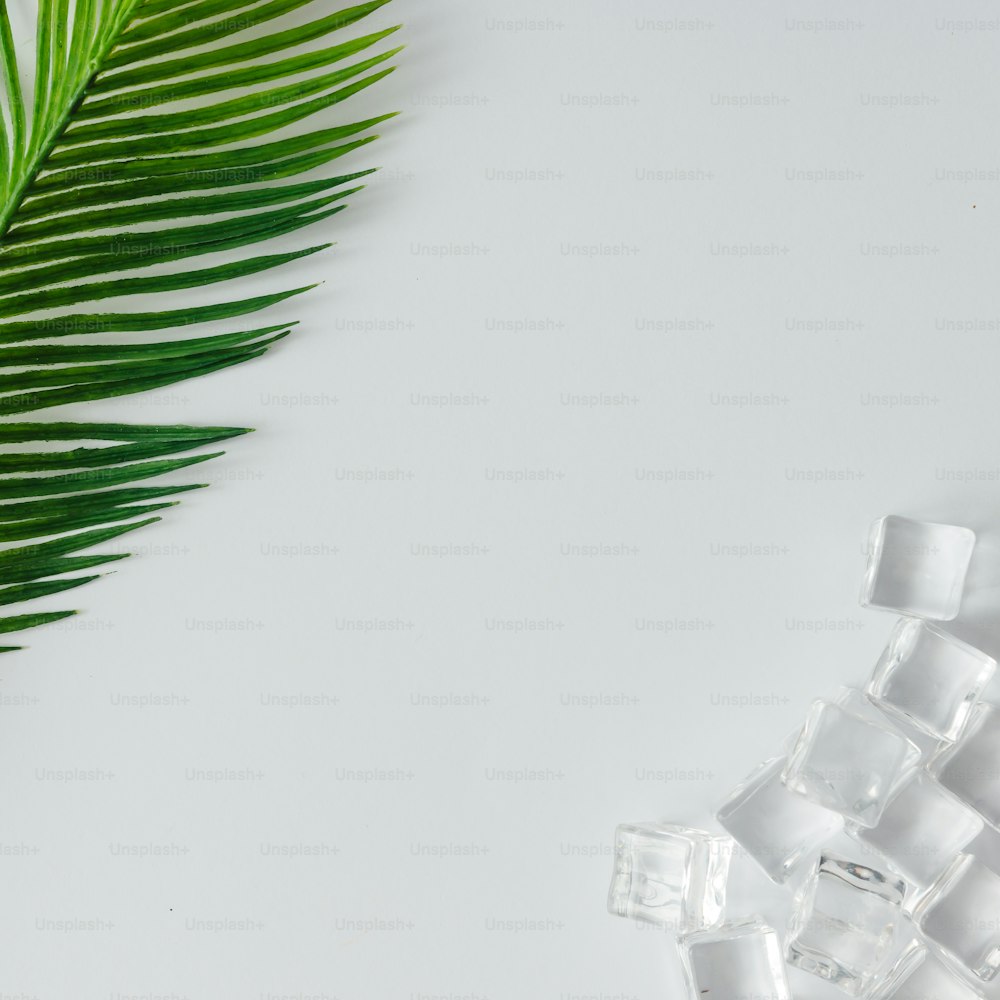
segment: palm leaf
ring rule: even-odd
[[[299,180],[366,146],[389,115],[289,132],[384,78],[397,48],[380,46],[399,26],[345,36],[389,0],[371,0],[332,13],[316,0],[38,0],[32,89],[28,92],[6,0],[0,0],[0,475],[0,606],[14,610],[0,618],[3,635],[59,620],[76,612],[49,608],[20,610],[19,604],[53,597],[92,581],[127,552],[91,550],[154,522],[196,484],[147,484],[222,454],[204,450],[246,432],[244,428],[10,421],[11,415],[145,391],[208,374],[260,356],[292,331],[293,319],[239,322],[236,329],[215,326],[274,307],[312,286],[252,297],[224,291],[227,283],[294,262],[330,245],[319,241],[281,252],[253,251],[254,246],[303,230],[340,212],[369,169]],[[210,292],[214,301],[184,308],[184,289]]]

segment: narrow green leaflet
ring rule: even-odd
[[[0,603],[0,634],[14,634],[77,613],[59,606],[66,593],[94,580],[129,554],[120,547],[131,532],[158,521],[187,492],[205,485],[176,482],[191,467],[218,456],[218,444],[247,432],[247,428],[137,425],[59,420],[26,422],[23,414],[99,400],[160,388],[259,358],[291,333],[296,321],[287,315],[256,322],[241,319],[286,303],[312,286],[290,281],[286,291],[252,295],[245,280],[328,248],[325,223],[342,209],[371,169],[326,170],[371,142],[390,115],[331,122],[339,105],[386,77],[399,47],[386,42],[400,26],[372,23],[389,0],[375,0],[333,11],[326,0],[38,0],[34,40],[16,37],[6,0],[0,2]],[[324,235],[270,251],[263,244],[314,226]],[[185,306],[186,290],[200,290],[198,305]],[[21,648],[4,642],[0,653]],[[33,66],[18,63],[30,52]]]

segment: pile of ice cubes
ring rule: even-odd
[[[791,1000],[785,964],[798,967],[866,1000],[973,1000],[1000,972],[1000,876],[966,850],[987,824],[1000,831],[1000,710],[980,700],[997,667],[994,659],[934,624],[956,618],[976,537],[970,529],[888,516],[873,524],[869,560],[860,600],[863,606],[902,613],[865,691],[847,689],[814,703],[802,728],[738,787],[716,813],[724,835],[663,823],[625,824],[616,829],[614,872],[607,905],[614,914],[651,921],[675,932],[691,1000]],[[785,939],[759,916],[727,916],[726,897],[730,863],[736,842],[776,884],[798,883]],[[859,847],[854,857],[831,852],[826,844],[845,831]]]

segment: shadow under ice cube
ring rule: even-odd
[[[742,998],[757,1000],[792,1000],[777,932],[755,917],[742,922],[729,924],[716,930],[703,931],[683,937],[679,943],[688,991],[688,1000],[736,1000]]]
[[[975,544],[975,532],[963,527],[918,521],[889,514],[872,525],[869,542],[869,560],[862,587],[861,604],[917,617],[948,621],[958,615],[967,572]]]
[[[853,996],[859,996],[874,984],[886,961],[897,923],[902,915],[901,906],[907,887],[903,880],[864,865],[825,854],[820,860],[811,876],[797,893],[786,952],[789,963],[832,983]]]
[[[622,824],[617,828],[615,840],[615,866],[608,899],[608,910],[617,915],[645,920],[681,932],[716,926],[724,920],[726,886],[733,845],[732,838],[674,825],[657,823]]]

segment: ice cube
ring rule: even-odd
[[[781,779],[787,758],[777,757],[765,761],[733,793],[717,813],[718,821],[760,866],[771,880],[779,884],[786,883],[802,863],[812,858],[823,844],[842,830],[843,820],[840,815],[814,803],[788,789]]]
[[[914,941],[905,949],[889,971],[867,996],[865,1000],[981,1000],[981,994],[962,980],[956,971],[948,967],[922,944]]]
[[[981,702],[974,711],[968,727],[959,741],[942,748],[930,763],[929,769],[942,785],[975,809],[994,828],[1000,830],[1000,709]]]
[[[862,587],[861,604],[917,617],[947,621],[955,618],[959,611],[966,575],[975,543],[975,533],[970,529],[952,525],[924,522],[890,514],[875,522],[870,530],[869,560]]]
[[[923,771],[917,771],[892,797],[877,825],[871,829],[849,824],[848,832],[862,843],[877,850],[919,890],[928,889],[956,857],[983,829],[983,819]]]
[[[907,890],[906,883],[896,875],[832,855],[824,855],[796,895],[786,952],[788,963],[832,983],[852,996],[859,996],[873,985],[886,963],[895,930],[902,916],[901,906]]]
[[[615,840],[615,866],[608,898],[608,910],[614,914],[653,922],[679,933],[720,925],[724,918],[726,885],[733,846],[732,838],[681,826],[662,823],[621,824],[617,829]]]
[[[895,627],[887,647],[877,665],[867,692],[881,707],[899,714],[923,731],[941,741],[954,741],[959,738],[983,692],[995,672],[996,663],[993,658],[934,625],[919,620],[903,618]]]
[[[739,1000],[746,997],[755,1000],[792,1000],[777,933],[757,916],[737,923],[731,923],[718,929],[700,932],[683,937],[679,943],[688,989],[688,1000]]]
[[[926,936],[979,979],[991,982],[1000,971],[1000,876],[970,854],[959,855],[937,883],[921,898],[914,912],[914,920]]]
[[[793,791],[861,826],[871,827],[877,824],[893,792],[913,773],[921,759],[921,751],[858,691],[846,688],[835,700],[821,699],[815,701],[791,752],[783,774],[783,781]]]

